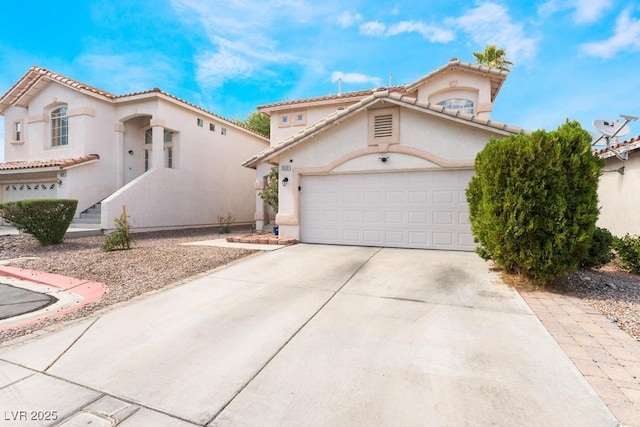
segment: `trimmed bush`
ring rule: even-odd
[[[554,131],[537,131],[530,135],[520,134],[497,140],[493,138],[477,156],[475,164],[476,174],[466,191],[474,240],[479,244],[478,253],[486,259],[492,259],[508,272],[524,274],[543,284],[577,268],[579,262],[585,258],[591,243],[598,215],[597,196],[598,179],[603,162],[591,153],[591,135],[576,122],[567,122]]]
[[[1,205],[3,217],[18,228],[19,230],[32,235],[43,245],[55,244],[62,243],[65,234],[73,218],[79,201],[71,199],[36,199],[34,200],[25,200],[5,203]]]
[[[635,274],[640,274],[640,237],[627,234],[622,238],[614,238],[613,244],[618,256],[618,262],[622,267]]]
[[[592,241],[588,251],[586,257],[581,260],[580,267],[585,268],[595,268],[600,267],[612,261],[614,256],[612,249],[614,237],[612,235],[607,229],[596,227],[596,228],[592,237]]]

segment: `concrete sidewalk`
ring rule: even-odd
[[[423,425],[616,426],[618,422],[519,295],[501,283],[482,260],[473,253],[308,245],[296,245],[250,258],[179,286],[22,344],[0,349],[0,415],[21,416],[21,411],[39,411],[57,419],[30,425],[114,425],[132,426],[157,425]]]

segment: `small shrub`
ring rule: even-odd
[[[227,212],[226,216],[219,215],[217,216],[219,225],[216,230],[219,233],[223,234],[230,233],[231,229],[231,225],[235,222],[235,217],[229,212]]]
[[[614,255],[612,251],[613,241],[614,239],[612,235],[607,229],[596,227],[592,239],[591,245],[585,258],[580,263],[580,267],[584,268],[593,267],[600,267],[612,261]]]
[[[101,248],[104,251],[126,250],[130,249],[131,239],[129,233],[129,226],[126,215],[123,214],[120,218],[114,218],[114,222],[116,226],[116,230],[112,233],[108,235],[104,243]]]
[[[35,199],[33,200],[25,200],[5,203],[1,205],[3,217],[21,231],[32,235],[37,239],[40,244],[45,245],[62,243],[66,232],[73,218],[79,201],[71,199]]]
[[[635,274],[640,274],[640,237],[627,234],[622,238],[614,238],[613,243],[614,249],[616,250],[618,257],[617,261],[620,265],[622,267]]]
[[[278,167],[273,167],[267,177],[267,184],[259,194],[262,199],[277,212],[278,211],[279,185],[279,172]]]

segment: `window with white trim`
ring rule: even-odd
[[[199,127],[203,127],[204,121],[203,119],[199,118],[197,118],[197,126]]]
[[[23,134],[22,131],[22,121],[16,121],[15,123],[14,121],[13,134],[13,141],[18,142],[22,141]]]
[[[163,142],[164,140],[165,164],[165,168],[174,168],[174,132],[164,129],[164,135]]]
[[[442,106],[448,109],[457,110],[465,113],[474,114],[474,101],[462,98],[451,98],[437,103]]]
[[[223,127],[221,127],[221,133],[222,135],[226,135],[227,133],[227,129]]]
[[[209,126],[210,131],[216,132],[215,131],[215,125],[214,123],[210,123]]]
[[[51,145],[52,147],[68,145],[68,126],[67,107],[63,106],[56,109],[51,112]]]

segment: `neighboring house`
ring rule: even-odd
[[[79,200],[77,214],[99,203],[101,210],[100,222],[103,229],[114,228],[113,219],[120,216],[124,204],[134,230],[200,226],[216,224],[219,217],[231,213],[240,224],[254,222],[254,173],[240,166],[244,159],[268,146],[267,138],[244,127],[157,89],[124,95],[115,95],[37,67],[33,67],[0,98],[0,114],[5,118],[5,163],[0,163],[0,201],[40,198],[69,198]]]
[[[259,111],[271,117],[271,146],[244,162],[244,166],[256,169],[256,196],[264,184],[264,178],[274,164],[279,167],[279,209],[275,220],[281,235],[298,239],[303,242],[353,245],[462,250],[473,250],[475,246],[469,225],[465,189],[474,172],[475,157],[492,137],[498,138],[522,132],[522,129],[489,120],[493,104],[508,72],[460,61],[454,58],[449,63],[408,85],[272,104],[259,107]],[[261,228],[267,219],[264,203],[256,197],[256,227]]]
[[[640,186],[640,135],[612,145],[613,149],[620,154],[628,154],[628,160],[620,160],[613,151],[605,148],[596,152],[606,163],[599,181],[598,194],[600,209],[600,213],[597,225],[607,229],[615,236],[622,237],[628,233],[632,235],[640,235],[640,197],[636,197],[637,191]]]

